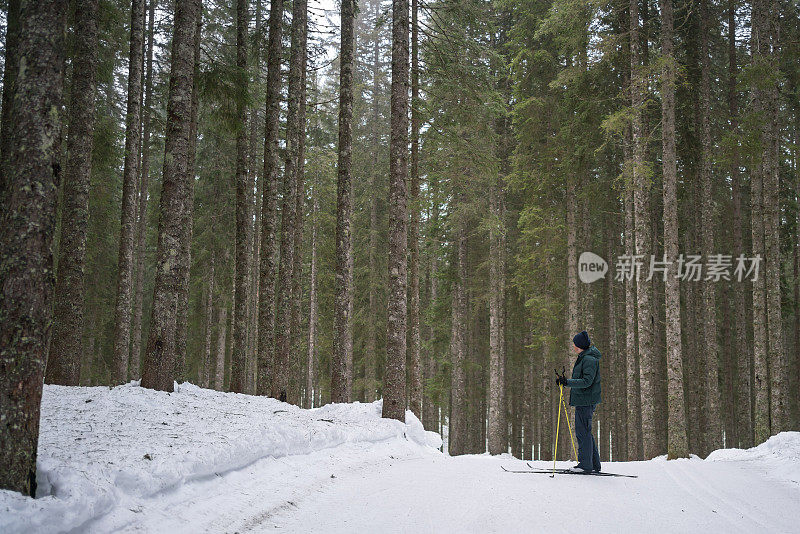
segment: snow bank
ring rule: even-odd
[[[261,459],[301,455],[352,443],[393,443],[398,448],[432,452],[442,444],[438,434],[425,431],[420,422],[411,412],[407,412],[406,423],[381,418],[381,400],[373,403],[333,404],[307,411],[274,399],[206,390],[185,382],[175,393],[155,392],[132,383],[114,388],[44,386],[37,471],[37,500],[9,491],[0,491],[0,532],[51,532],[72,530],[109,511],[130,497],[145,497],[176,488],[187,482],[241,469]]]
[[[791,432],[783,432],[771,437],[765,442],[755,447],[748,449],[722,449],[712,452],[705,461],[718,462],[735,461],[755,464],[757,468],[763,469],[771,477],[795,484],[800,486],[800,432],[793,431]]]

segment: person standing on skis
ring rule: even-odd
[[[601,466],[599,454],[595,440],[591,430],[592,417],[596,407],[601,401],[601,381],[599,367],[600,352],[592,343],[586,331],[582,331],[573,337],[574,350],[578,355],[572,371],[571,379],[562,376],[557,379],[558,384],[571,388],[569,404],[575,407],[575,432],[578,443],[578,465],[570,469],[575,472],[585,473],[600,472]]]

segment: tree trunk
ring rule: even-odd
[[[702,420],[703,393],[701,387],[702,380],[698,369],[701,363],[699,336],[702,319],[699,314],[700,284],[694,283],[685,284],[686,321],[682,322],[686,336],[686,344],[685,351],[688,357],[684,359],[685,390],[687,405],[687,430],[690,453],[700,454],[702,450],[702,434],[704,427]],[[696,208],[699,196],[696,174],[692,171],[691,178],[688,182],[688,211],[692,213],[688,217],[687,230],[683,232],[685,250],[699,250],[699,225],[696,220],[699,209]]]
[[[155,0],[151,0],[149,4],[148,27],[148,36],[146,56],[146,66],[145,89],[143,113],[143,132],[141,156],[141,165],[136,244],[136,277],[135,281],[132,335],[129,370],[129,378],[135,380],[141,378],[141,356],[143,307],[147,225],[147,211],[149,184],[150,160],[151,111],[152,107],[153,77],[153,58],[154,38]]]
[[[753,281],[752,287],[753,303],[753,341],[755,388],[754,425],[754,444],[763,443],[771,434],[770,419],[770,404],[767,344],[766,291],[764,268]],[[765,234],[766,218],[763,191],[765,175],[763,161],[753,172],[751,178],[751,209],[752,257],[765,258]],[[769,37],[766,0],[759,0],[753,3],[751,23],[751,37],[752,61],[755,68],[764,68],[769,48]],[[763,90],[755,83],[751,89],[752,105],[756,113],[768,114],[766,99]],[[763,145],[768,137],[769,125],[761,124],[761,140]],[[769,158],[769,147],[762,147],[763,157]]]
[[[457,227],[455,239],[457,278],[453,285],[452,296],[452,322],[450,346],[451,360],[451,388],[450,392],[451,412],[448,430],[448,451],[450,455],[457,455],[466,453],[466,425],[467,417],[465,403],[466,384],[465,357],[466,344],[465,337],[467,308],[466,293],[466,230],[464,221],[457,221]]]
[[[700,8],[701,42],[700,59],[701,67],[699,127],[701,138],[701,163],[700,175],[702,231],[701,236],[703,254],[708,262],[714,254],[714,228],[715,222],[711,160],[712,140],[709,114],[710,102],[710,61],[708,45],[708,9],[707,0],[701,0]],[[704,412],[706,419],[705,435],[703,440],[705,453],[710,452],[722,446],[722,430],[720,426],[719,353],[716,318],[716,306],[715,283],[710,279],[702,282],[703,307],[702,308],[705,346],[703,351],[705,372],[703,381],[705,393],[705,401]]]
[[[646,167],[646,142],[643,124],[643,111],[646,87],[644,83],[642,68],[642,44],[640,40],[639,13],[638,0],[630,0],[631,81],[633,158],[631,183],[633,187],[634,230],[635,254],[649,261],[652,252],[649,199],[650,177]],[[657,455],[655,408],[656,383],[654,383],[656,366],[653,356],[653,339],[654,319],[651,308],[652,290],[651,283],[640,278],[637,282],[636,293],[638,336],[642,441],[644,458],[648,459]]]
[[[627,407],[625,358],[613,356],[611,368],[611,394],[613,406],[611,412],[613,420],[613,438],[614,446],[612,452],[612,459],[625,459],[627,455],[625,449],[626,443],[625,422],[628,412]],[[608,337],[608,350],[611,355],[619,355],[621,351],[617,344],[618,339],[615,282],[611,276],[606,276]],[[606,255],[609,259],[613,258],[617,249],[618,231],[613,230],[618,227],[609,220],[606,235]]]
[[[294,242],[297,220],[296,208],[298,191],[296,174],[298,169],[300,127],[299,122],[299,110],[304,50],[303,41],[307,17],[307,5],[305,0],[295,0],[293,7],[291,38],[291,51],[288,94],[289,99],[287,117],[286,152],[283,195],[277,311],[276,315],[275,338],[276,347],[272,383],[272,397],[286,401],[289,391],[289,379],[291,327],[291,291],[295,252]]]
[[[4,164],[0,170],[2,209],[0,213],[0,359],[0,418],[0,488],[36,496],[36,464],[42,389],[52,313],[52,300],[54,288],[52,248],[55,226],[57,188],[60,180],[59,142],[60,134],[59,114],[53,111],[61,107],[63,85],[64,37],[68,2],[43,0],[23,3],[19,16],[19,28],[14,47],[7,55],[25,59],[25,69],[18,69],[8,112],[8,151],[3,153]]]
[[[526,332],[523,338],[523,347],[520,347],[524,353],[522,373],[523,387],[523,395],[524,397],[522,418],[524,431],[524,440],[522,454],[522,459],[527,460],[534,460],[537,433],[535,429],[536,423],[539,419],[536,408],[535,376],[531,352],[526,348],[532,345],[531,330],[530,325],[523,323]],[[524,309],[524,304],[518,300],[517,301]]]
[[[303,256],[302,252],[305,200],[305,151],[306,126],[306,87],[307,41],[307,25],[302,28],[301,44],[302,48],[301,59],[301,76],[298,115],[298,147],[296,177],[297,194],[295,207],[296,215],[296,222],[295,231],[293,236],[295,253],[292,272],[291,305],[291,368],[289,401],[299,406],[302,400],[302,383],[301,346],[302,270]]]
[[[409,407],[415,415],[422,418],[422,376],[420,319],[419,235],[420,213],[419,142],[420,119],[419,112],[418,19],[418,0],[411,0],[411,140],[410,185],[409,197],[410,203],[410,216],[408,230],[408,244],[410,251],[408,310],[408,355],[409,369],[408,374],[409,380],[408,391]]]
[[[568,176],[566,187],[566,215],[567,249],[567,294],[566,349],[564,358],[562,361],[563,369],[570,373],[573,366],[573,336],[579,332],[578,272],[577,229],[576,215],[577,209],[576,186],[574,177]],[[557,449],[562,451],[562,460],[572,457],[569,432],[559,434],[561,440]],[[567,412],[566,416],[572,421],[572,417]],[[570,421],[570,426],[574,426]]]
[[[278,138],[280,110],[281,77],[280,72],[282,34],[283,0],[272,0],[270,5],[269,32],[267,55],[266,108],[265,127],[264,166],[263,178],[264,184],[261,224],[261,247],[259,281],[258,340],[258,364],[257,395],[268,395],[271,391],[271,383],[273,372],[273,358],[275,347],[275,313],[276,241],[278,178],[279,167],[278,160]]]
[[[508,451],[505,388],[506,383],[505,354],[505,326],[504,322],[505,286],[505,229],[501,179],[498,175],[490,190],[490,268],[489,281],[490,301],[489,321],[490,327],[489,346],[488,437],[489,452],[494,455],[503,453]]]
[[[198,127],[199,97],[199,90],[197,78],[199,70],[200,49],[202,24],[202,1],[197,12],[193,40],[194,46],[193,67],[194,71],[192,95],[190,125],[185,204],[183,210],[183,220],[180,248],[179,267],[179,281],[176,311],[175,344],[175,378],[178,382],[187,380],[186,371],[188,324],[189,285],[190,281],[191,259],[191,249],[193,233],[194,211],[194,185],[196,169],[196,151]]]
[[[439,186],[437,178],[431,174],[428,183],[431,209],[428,219],[428,227],[427,232],[430,237],[429,253],[430,263],[428,279],[429,292],[427,320],[428,326],[428,350],[426,356],[426,380],[431,381],[436,377],[438,364],[438,351],[437,334],[438,326],[434,320],[432,311],[436,309],[439,298],[439,265],[440,243],[439,239],[440,231],[439,217],[440,207]],[[424,415],[423,422],[426,429],[436,431],[440,420],[439,406],[441,402],[441,395],[434,390],[427,393],[423,411]]]
[[[794,241],[794,257],[793,266],[794,282],[793,286],[794,292],[794,324],[794,373],[792,385],[790,391],[800,391],[800,210],[798,210],[795,223],[797,229]],[[797,102],[795,107],[794,140],[794,149],[795,193],[796,197],[800,202],[800,102]],[[794,398],[795,407],[794,418],[790,423],[793,428],[800,428],[800,399]]]
[[[636,311],[636,277],[633,276],[625,280],[626,348],[627,402],[628,411],[627,424],[627,461],[633,461],[642,459],[641,427],[641,403],[638,353],[636,347],[637,322]],[[627,186],[625,194],[625,245],[626,255],[630,256],[634,254],[634,226],[633,187]]]
[[[742,448],[752,447],[753,443],[752,415],[750,399],[751,385],[750,380],[752,369],[752,353],[749,348],[746,320],[746,282],[734,282],[737,368],[736,401],[736,427],[739,439],[736,446]],[[735,136],[738,132],[738,92],[736,87],[738,72],[736,52],[736,4],[734,0],[728,0],[728,48],[729,54],[728,97],[731,133]],[[744,255],[740,164],[738,142],[732,146],[731,163],[731,174],[733,209],[733,228],[734,258]]]
[[[673,33],[673,7],[672,0],[661,0],[662,77],[661,81],[662,111],[662,157],[664,228],[664,251],[665,259],[670,265],[674,265],[678,257],[677,167],[675,132],[675,95],[676,61],[674,54]],[[668,272],[665,281],[665,294],[668,408],[667,427],[668,433],[667,452],[670,459],[688,456],[688,448],[686,428],[683,377],[683,364],[680,309],[680,281],[672,272]]]
[[[758,16],[764,31],[759,30],[757,35],[759,50],[772,77],[762,95],[763,107],[761,146],[762,181],[765,261],[764,280],[766,291],[767,330],[770,402],[770,434],[776,434],[787,429],[787,415],[784,383],[788,375],[784,359],[781,287],[780,221],[781,215],[779,174],[781,153],[780,149],[781,139],[779,117],[781,105],[780,100],[778,75],[780,71],[779,58],[779,31],[781,6],[775,0],[760,0],[753,5],[754,12],[757,6],[764,11]]]
[[[128,380],[128,359],[130,347],[132,270],[133,264],[134,238],[137,212],[136,207],[138,168],[138,148],[141,122],[140,117],[142,82],[143,31],[145,0],[132,0],[131,9],[131,24],[126,122],[125,151],[123,173],[123,190],[118,265],[118,274],[114,326],[114,351],[111,384],[122,384]]]
[[[254,196],[251,200],[251,208],[255,209],[253,222],[251,216],[251,228],[249,236],[249,245],[250,249],[248,279],[247,346],[247,393],[256,394],[258,326],[258,271],[260,263],[260,246],[261,206],[263,190],[263,177],[259,175],[260,163],[257,145],[260,122],[258,106],[254,104],[250,110],[248,153],[248,169],[250,183],[254,185]],[[259,87],[261,76],[261,54],[262,0],[256,0],[255,23],[255,29],[252,40],[253,56],[252,87]]]
[[[314,373],[317,354],[318,301],[317,274],[317,220],[319,209],[319,193],[317,182],[311,191],[312,197],[312,225],[311,248],[310,283],[309,296],[309,323],[307,367],[305,401],[305,408],[313,408],[315,377]]]
[[[142,377],[142,386],[163,391],[171,391],[173,387],[175,367],[175,339],[176,309],[180,282],[178,261],[185,220],[184,212],[189,191],[188,182],[194,64],[194,39],[200,0],[190,0],[176,3],[170,80],[167,110],[167,122],[158,236],[157,260],[150,331]]]
[[[251,206],[252,185],[249,178],[247,152],[247,114],[246,97],[248,90],[247,51],[248,5],[250,0],[236,0],[236,26],[237,76],[241,95],[237,102],[236,169],[236,212],[235,261],[236,265],[233,340],[233,349],[231,367],[230,391],[240,393],[245,392],[246,382],[248,299],[249,289],[248,285],[250,258],[250,233],[252,221]]]
[[[437,431],[439,420],[439,394],[429,390],[424,396],[423,411],[423,421],[424,427],[428,430]],[[425,360],[425,378],[427,384],[436,379],[437,369],[436,330],[435,324],[431,321],[428,328],[427,341],[428,339],[428,348]],[[438,262],[434,252],[431,257],[428,277],[429,283],[429,290],[428,309],[433,310],[438,298]]]
[[[224,391],[225,359],[226,349],[227,322],[228,308],[227,302],[223,301],[218,312],[218,339],[216,361],[214,376],[214,389],[220,391]]]
[[[54,296],[53,329],[45,379],[47,383],[66,385],[79,385],[82,350],[84,291],[84,272],[88,219],[89,194],[95,113],[96,76],[98,57],[98,0],[80,0],[76,6],[82,15],[76,18],[75,39],[75,50],[67,142],[67,160],[64,175],[62,206],[62,220],[58,267]]]
[[[365,384],[365,402],[371,402],[376,398],[377,390],[376,368],[377,352],[377,319],[379,314],[378,305],[378,293],[379,281],[376,256],[378,251],[378,195],[370,194],[370,203],[369,249],[368,253],[369,271],[369,316],[367,322],[367,334],[365,352],[364,380]],[[379,150],[381,142],[380,131],[377,127],[380,122],[379,102],[378,97],[380,90],[379,78],[380,71],[380,0],[373,0],[375,25],[373,31],[372,86],[372,123],[377,126],[373,129],[372,168],[370,174],[370,188],[373,192],[377,191],[380,173],[379,162]]]
[[[207,388],[211,386],[210,381],[211,369],[212,359],[211,361],[212,343],[214,290],[215,274],[215,259],[212,253],[211,260],[210,270],[206,287],[206,296],[205,317],[206,321],[205,328],[205,342],[203,363],[201,369],[200,386]]]
[[[383,391],[384,399],[382,416],[405,421],[406,378],[407,264],[407,213],[408,144],[409,26],[409,0],[393,0],[392,17],[391,137],[390,142],[389,233],[389,258],[387,352]]]
[[[540,450],[538,456],[540,460],[553,460],[554,428],[555,405],[553,401],[555,389],[552,384],[552,381],[546,372],[547,363],[550,363],[554,361],[552,356],[549,352],[549,347],[545,347],[546,352],[541,361],[539,368],[542,371],[539,376],[541,377],[541,397],[540,412],[542,419],[541,423],[540,446]]]
[[[353,0],[342,0],[341,7],[340,83],[337,196],[336,249],[336,288],[334,310],[334,346],[331,365],[331,402],[349,402],[351,397],[351,386],[352,378],[347,371],[351,368],[353,345],[352,336],[351,297],[353,285],[352,271],[350,269],[352,249],[351,244],[352,190],[351,177],[353,79],[354,19],[355,4]]]

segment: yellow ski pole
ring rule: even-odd
[[[564,408],[565,415],[568,427],[570,437],[574,454],[575,454],[575,461],[579,461],[578,454],[576,449],[573,435],[569,418],[568,410],[565,403],[563,396],[561,399],[562,405]]]
[[[560,390],[560,395],[558,411],[557,424],[556,434],[555,441],[553,459],[554,457],[553,473],[550,477],[554,477],[555,473],[557,453],[558,438],[560,425],[560,419],[561,409],[563,402],[563,385],[559,384]]]

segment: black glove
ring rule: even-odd
[[[557,385],[560,385],[567,386],[567,380],[565,376],[559,376],[556,381]]]

